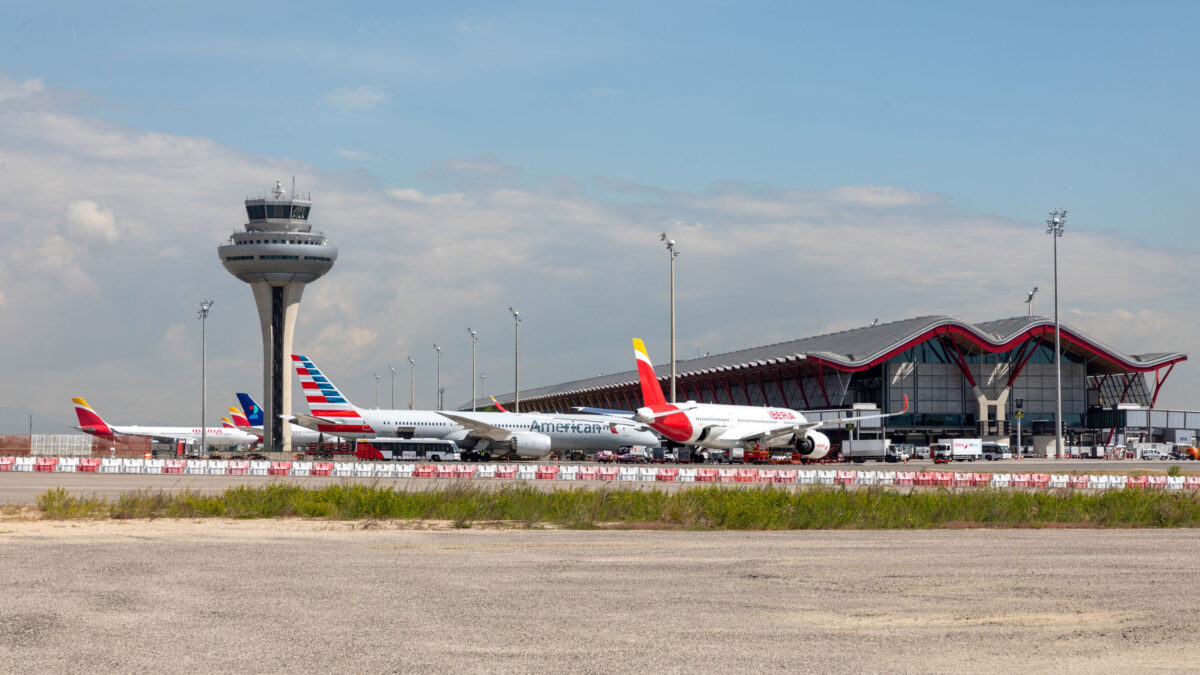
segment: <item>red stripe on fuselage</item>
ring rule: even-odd
[[[336,409],[332,410],[312,409],[311,411],[313,416],[318,417],[347,418],[360,418],[360,415],[356,411],[349,409]]]

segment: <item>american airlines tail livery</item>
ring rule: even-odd
[[[582,450],[586,451],[613,450],[632,445],[657,446],[660,442],[654,434],[628,419],[595,415],[492,412],[431,411],[367,409],[354,406],[308,357],[293,354],[293,362],[310,410],[310,415],[294,414],[294,422],[316,431],[352,438],[396,437],[448,439],[477,456],[540,458],[554,451]]]
[[[670,440],[690,445],[719,449],[784,447],[791,446],[806,459],[820,459],[830,451],[830,438],[815,429],[824,425],[836,425],[860,420],[882,418],[902,414],[908,410],[908,397],[904,397],[904,409],[895,413],[841,418],[810,423],[801,412],[783,408],[698,403],[694,401],[676,405],[667,402],[642,339],[633,338],[633,344],[644,406],[635,411],[634,416]]]
[[[72,399],[79,424],[78,430],[97,436],[111,438],[126,436],[151,438],[158,441],[173,442],[181,441],[198,443],[201,439],[202,431],[200,427],[169,427],[163,426],[113,425],[107,424],[84,399],[76,397]],[[237,429],[222,427],[207,427],[203,432],[208,444],[223,447],[252,444],[258,442],[258,437]]]

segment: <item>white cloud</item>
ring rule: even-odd
[[[335,150],[336,155],[345,159],[356,160],[366,160],[373,159],[372,155],[368,153],[356,150],[342,149]]]
[[[0,74],[0,102],[9,101],[15,99],[22,99],[31,97],[44,91],[45,87],[41,79],[31,79],[20,82],[16,82]]]
[[[325,100],[335,106],[348,111],[363,111],[371,109],[385,103],[390,97],[384,90],[366,86],[342,87],[326,94]]]
[[[114,243],[119,237],[115,217],[111,211],[95,201],[85,199],[69,201],[64,221],[65,229],[69,234],[87,239],[96,239],[109,243]]]

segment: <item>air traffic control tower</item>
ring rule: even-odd
[[[291,415],[291,358],[294,329],[302,294],[306,284],[318,279],[331,269],[337,257],[337,248],[329,243],[322,232],[313,232],[309,217],[312,200],[307,196],[289,195],[277,180],[270,196],[245,199],[245,205],[249,221],[245,226],[245,232],[234,232],[227,243],[218,247],[218,254],[225,268],[239,279],[251,285],[261,322],[264,359],[264,447],[274,451],[291,451],[290,425],[284,423],[280,415]]]

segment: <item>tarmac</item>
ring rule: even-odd
[[[610,673],[683,672],[1018,672],[1099,673],[1196,670],[1200,644],[1195,638],[1200,537],[1185,530],[979,530],[740,532],[601,530],[451,529],[450,525],[286,520],[24,521],[0,520],[0,669],[9,672],[557,672]]]

